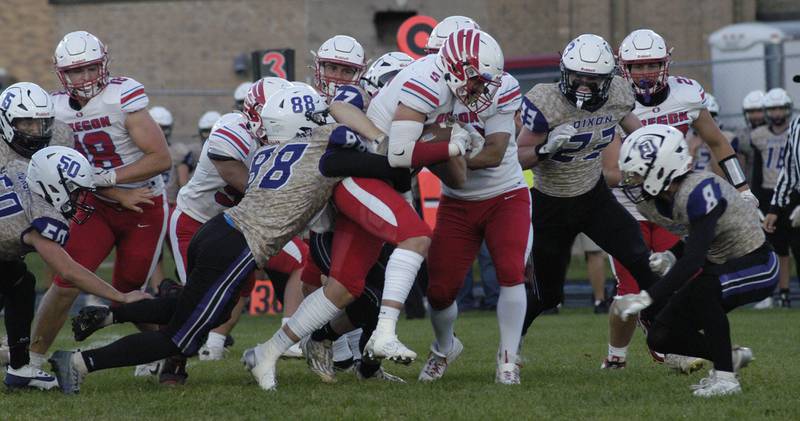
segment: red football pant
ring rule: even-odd
[[[643,235],[645,243],[652,252],[662,252],[667,250],[676,244],[679,240],[679,238],[664,228],[654,223],[647,221],[639,221],[640,229]],[[628,270],[616,259],[609,255],[612,265],[612,269],[617,280],[617,295],[636,294],[640,292],[638,284]]]
[[[384,242],[396,245],[409,238],[431,236],[431,230],[407,201],[389,185],[382,180],[363,178],[346,178],[335,187],[333,197],[338,212],[333,243],[330,276],[347,288],[351,295],[358,298],[363,290],[366,275],[377,260]]]
[[[188,249],[192,238],[203,224],[177,209],[173,212],[170,228],[170,239],[181,283],[186,284],[187,278],[186,268],[188,259]],[[291,241],[284,246],[279,254],[268,260],[266,269],[289,275],[294,271],[302,268],[308,254],[308,245],[298,237],[294,237]],[[254,283],[256,274],[252,273],[246,283],[241,292],[242,297],[250,296]]]
[[[499,195],[490,199],[479,201],[466,201],[442,196],[437,213],[437,220],[427,262],[429,281],[427,296],[433,309],[440,310],[450,306],[455,300],[472,265],[482,243],[485,240],[496,270],[498,281],[501,286],[512,286],[524,283],[525,264],[532,246],[533,236],[531,221],[531,202],[530,193],[525,187]]]
[[[115,246],[116,248],[112,285],[121,292],[128,292],[139,289],[144,285],[152,274],[159,257],[167,227],[168,206],[163,195],[152,198],[154,205],[140,205],[144,213],[121,209],[119,205],[102,200],[93,195],[87,195],[87,204],[95,208],[93,214],[81,225],[72,222],[70,226],[70,236],[65,248],[68,254],[77,262],[94,273]],[[60,287],[70,288],[75,286],[59,276],[55,276],[53,282]]]

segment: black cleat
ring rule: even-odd
[[[187,358],[182,355],[174,355],[176,356],[169,357],[165,359],[164,365],[159,376],[159,383],[170,386],[181,385],[185,384],[185,383],[188,378],[188,374],[186,371]]]
[[[96,331],[106,326],[105,321],[110,312],[110,308],[103,306],[88,306],[81,309],[78,315],[72,319],[72,328],[75,340],[79,342],[84,340],[90,336]]]

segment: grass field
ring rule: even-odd
[[[534,325],[523,350],[528,362],[522,370],[522,386],[506,387],[493,384],[495,347],[498,340],[495,315],[481,311],[461,315],[456,332],[465,344],[465,352],[438,384],[420,384],[415,381],[421,365],[419,361],[408,367],[386,364],[387,371],[404,377],[410,384],[359,383],[351,373],[340,374],[338,385],[322,385],[300,360],[279,362],[279,391],[271,393],[262,392],[238,361],[243,349],[270,336],[278,326],[279,318],[245,317],[234,332],[236,343],[224,362],[189,361],[190,380],[184,387],[164,388],[152,379],[133,378],[131,367],[90,374],[77,397],[48,392],[15,392],[0,395],[0,419],[205,419],[220,418],[243,419],[660,419],[799,419],[800,407],[797,391],[800,368],[797,361],[800,338],[800,312],[793,310],[738,310],[731,314],[733,342],[753,347],[756,359],[742,374],[743,395],[705,400],[691,397],[688,387],[703,373],[686,376],[671,374],[663,367],[649,361],[640,333],[635,337],[626,371],[604,372],[598,368],[606,350],[606,318],[583,310],[566,309],[556,316],[542,316]],[[401,337],[423,357],[433,336],[428,320],[401,321]],[[129,325],[99,331],[81,347],[95,347],[134,330]],[[64,329],[54,349],[77,347]]]

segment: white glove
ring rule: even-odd
[[[663,277],[675,263],[677,259],[673,253],[669,251],[659,252],[651,254],[649,258],[649,265],[651,270]]]
[[[576,134],[577,130],[569,122],[556,127],[548,134],[548,138],[544,145],[539,148],[538,152],[541,154],[549,154],[557,152],[562,146],[565,143]]]
[[[471,125],[464,126],[465,130],[469,133],[470,138],[470,142],[467,146],[467,158],[473,158],[481,152],[485,144],[485,138]]]
[[[107,169],[95,168],[93,176],[93,181],[97,187],[111,187],[116,185],[116,173],[114,169]]]
[[[449,143],[457,148],[460,153],[456,156],[461,156],[466,155],[469,146],[471,142],[471,137],[468,131],[458,124],[454,124],[451,131]]]
[[[614,296],[615,304],[613,310],[623,321],[627,321],[629,316],[638,314],[638,313],[652,304],[652,299],[646,291],[642,291],[637,294],[628,294],[621,296]]]
[[[790,221],[791,221],[791,225],[793,228],[800,227],[800,205],[794,208],[789,217]]]
[[[750,189],[746,189],[748,190],[741,191],[740,194],[743,199],[747,202],[752,204],[754,207],[759,208],[759,201],[756,196],[752,193]]]

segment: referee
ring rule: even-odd
[[[776,228],[779,224],[779,215],[788,215],[789,229],[800,227],[800,189],[800,116],[796,116],[789,125],[787,148],[784,160],[784,165],[780,172],[768,212],[763,223],[763,227],[766,232],[771,234],[775,232]],[[780,290],[781,307],[790,307],[790,293],[788,284]],[[800,83],[800,73],[792,78],[795,83]]]

